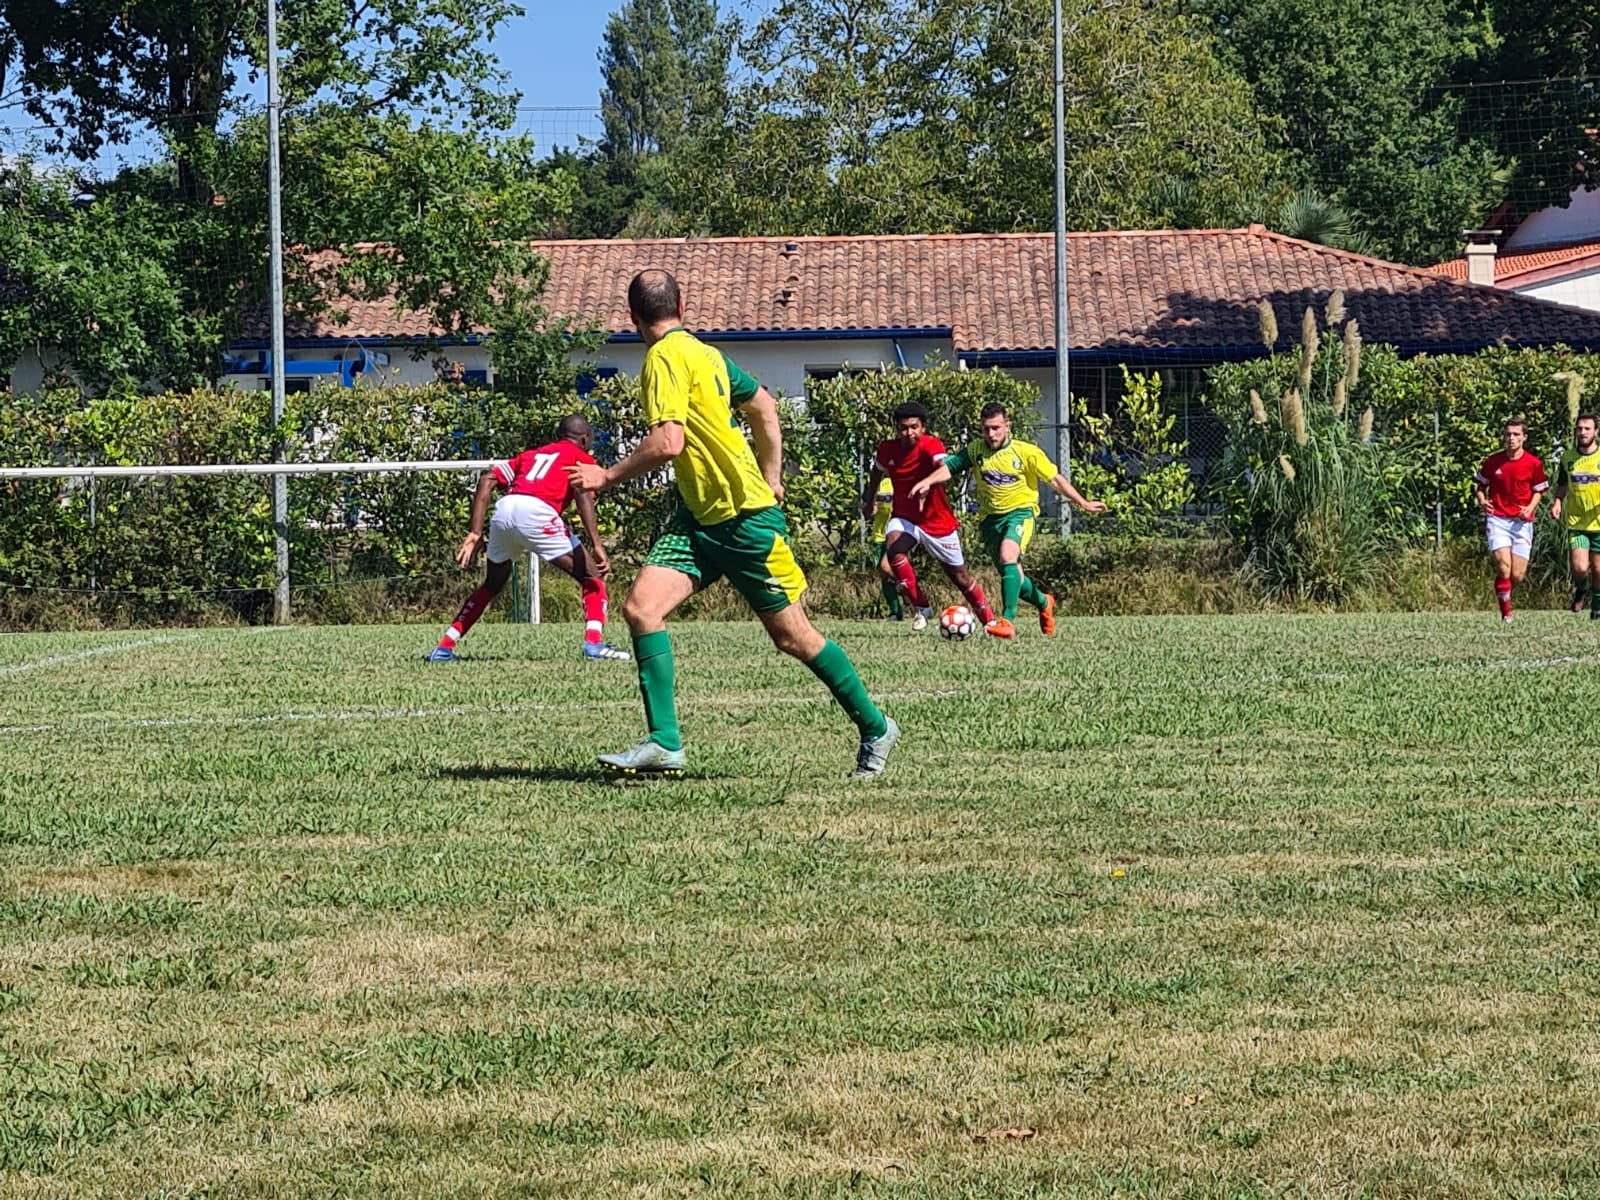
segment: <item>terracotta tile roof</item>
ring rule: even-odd
[[[958,354],[1050,351],[1053,346],[1053,236],[1020,234],[568,241],[536,243],[552,267],[544,300],[550,311],[595,321],[610,334],[631,334],[623,295],[633,272],[648,266],[674,271],[685,287],[687,325],[702,332],[947,331]],[[1460,349],[1499,343],[1600,345],[1600,315],[1457,281],[1436,272],[1403,266],[1296,240],[1253,226],[1246,229],[1072,234],[1069,243],[1069,326],[1073,351],[1120,350],[1247,353],[1259,347],[1258,301],[1271,298],[1284,344],[1297,337],[1302,310],[1341,289],[1367,340],[1418,350]],[[380,302],[353,304],[347,326],[324,319],[291,323],[290,338],[391,338],[436,336],[427,317]]]
[[[1495,286],[1514,287],[1600,268],[1600,239],[1580,242],[1498,254],[1495,259]],[[1427,268],[1430,272],[1458,280],[1466,280],[1467,264],[1463,256]]]

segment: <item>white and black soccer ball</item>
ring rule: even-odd
[[[938,625],[941,636],[950,640],[964,640],[972,636],[978,629],[977,619],[970,609],[962,605],[952,605],[945,608],[940,615]]]

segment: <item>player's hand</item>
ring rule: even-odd
[[[1563,504],[1560,498],[1553,500],[1550,512],[1551,518],[1556,521],[1561,521]]]
[[[780,480],[775,482],[769,481],[769,486],[777,502],[781,504],[785,496],[784,484]]]
[[[572,487],[578,491],[597,492],[606,486],[606,470],[597,464],[579,463],[566,468],[567,476]]]
[[[1519,513],[1520,518],[1524,520],[1530,520],[1534,519],[1538,506],[1536,502],[1520,508]]]
[[[913,499],[921,499],[929,493],[934,485],[930,482],[924,480],[913,484],[909,492],[909,496]]]
[[[611,570],[611,564],[608,556],[604,551],[597,548],[592,552],[592,559],[595,572],[602,577],[607,576]]]
[[[1084,500],[1077,506],[1080,511],[1087,514],[1103,514],[1109,511],[1108,505],[1103,502],[1092,500]]]
[[[875,516],[876,508],[876,502],[875,498],[870,498],[862,501],[860,508],[861,514],[864,518],[870,520]]]
[[[469,532],[464,539],[456,556],[456,561],[459,568],[464,569],[469,568],[483,547],[483,538],[481,534]]]

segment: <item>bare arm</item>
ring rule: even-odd
[[[610,565],[597,526],[593,493],[586,491],[576,491],[573,497],[575,506],[597,571],[602,575],[609,573]]]
[[[676,458],[684,448],[684,430],[681,422],[665,421],[653,427],[632,453],[609,468],[604,468],[596,464],[577,464],[567,468],[567,475],[578,492],[598,492],[662,466]]]
[[[910,495],[915,498],[919,498],[931,491],[933,487],[952,480],[953,476],[948,466],[942,464],[936,469],[914,484],[910,490]]]
[[[497,481],[493,471],[484,473],[479,479],[473,499],[469,530],[460,547],[456,559],[459,567],[464,569],[470,566],[484,544],[483,531],[486,522],[491,497]]]
[[[1065,475],[1058,473],[1049,482],[1049,487],[1079,510],[1086,513],[1105,513],[1108,507],[1102,502],[1088,500],[1081,495]]]
[[[861,511],[864,518],[870,519],[874,516],[878,502],[877,497],[878,490],[883,478],[883,473],[875,461],[867,481],[861,502]]]
[[[750,425],[758,465],[763,476],[777,499],[783,499],[782,468],[782,435],[776,400],[764,386],[758,388],[756,395],[741,408]]]

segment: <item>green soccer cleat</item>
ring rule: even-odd
[[[886,728],[884,733],[876,738],[869,739],[863,738],[859,745],[855,769],[851,778],[874,778],[882,774],[886,767],[889,755],[898,741],[901,731],[897,723],[891,718],[886,718]]]
[[[605,769],[613,773],[628,776],[649,775],[667,777],[682,777],[686,769],[686,755],[682,749],[670,750],[647,738],[618,753],[598,755],[597,761]]]

